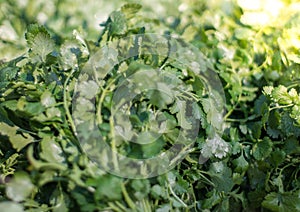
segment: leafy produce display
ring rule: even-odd
[[[10,212],[35,211],[239,211],[300,211],[300,52],[300,2],[294,0],[270,1],[224,0],[204,1],[200,0],[166,1],[161,0],[136,3],[132,1],[87,2],[65,0],[61,1],[27,1],[9,0],[0,2],[0,205],[0,211]]]

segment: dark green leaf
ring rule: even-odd
[[[264,201],[262,202],[262,206],[270,210],[275,211],[281,212],[290,211],[298,211],[300,208],[299,196],[295,193],[287,193],[289,192],[282,193],[278,193],[272,192],[266,196]]]
[[[214,162],[216,163],[212,163],[210,167],[209,173],[216,188],[218,192],[230,192],[232,188],[234,185],[232,178],[232,173],[230,168],[226,166],[226,164],[222,162]]]
[[[262,141],[258,141],[253,147],[252,152],[253,155],[256,160],[263,160],[269,156],[272,151],[272,148],[273,144],[271,140],[267,137],[265,137]]]
[[[235,171],[239,172],[243,172],[247,171],[247,170],[249,166],[249,164],[245,159],[243,155],[243,153],[241,156],[234,160],[233,159],[233,164],[235,167]]]

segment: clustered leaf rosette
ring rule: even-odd
[[[224,158],[230,151],[230,145],[225,141],[217,134],[212,138],[208,138],[202,148],[201,153],[203,157],[208,158],[214,156],[220,159]]]
[[[264,91],[265,95],[269,97],[274,106],[270,110],[277,109],[284,109],[289,112],[290,117],[295,120],[298,125],[300,124],[300,108],[299,110],[300,102],[300,97],[296,89],[292,88],[288,90],[288,88],[282,85],[277,86],[279,87],[268,86],[264,87]]]

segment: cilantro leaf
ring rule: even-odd
[[[284,193],[278,193],[272,192],[266,196],[264,201],[262,202],[262,206],[270,210],[275,211],[281,212],[288,211],[297,211],[300,209],[299,196],[297,196],[297,192],[293,193],[286,192]]]
[[[239,172],[243,172],[247,171],[247,170],[249,166],[249,165],[248,161],[246,161],[244,156],[243,155],[242,153],[241,156],[236,159],[232,161],[233,165],[235,165],[236,169],[235,167],[235,171]]]
[[[44,26],[42,26],[35,24],[31,24],[28,28],[27,32],[25,33],[25,37],[30,48],[31,52],[30,51],[31,58],[33,61],[40,62],[46,62],[46,59],[47,55],[54,51],[55,46],[55,42],[51,39],[50,35]]]
[[[232,172],[230,168],[226,166],[223,162],[216,162],[211,164],[209,172],[208,172],[212,179],[212,181],[216,187],[217,191],[224,192],[230,192],[234,185],[234,183],[232,179]]]
[[[253,155],[256,160],[263,160],[269,156],[271,154],[273,145],[272,141],[267,137],[265,137],[262,141],[258,141],[253,147],[252,152]]]
[[[21,151],[24,147],[33,142],[34,142],[34,138],[27,133],[23,133],[21,134],[18,132],[19,128],[15,126],[11,126],[5,123],[1,122],[0,123],[0,135],[5,136],[7,136],[9,141],[10,141],[14,149],[18,150],[16,151]]]

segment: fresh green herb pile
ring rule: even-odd
[[[27,5],[22,4],[17,0],[1,1],[0,26],[0,47],[1,51],[0,78],[0,211],[10,212],[31,211],[227,211],[300,211],[300,88],[300,3],[296,1],[273,1],[273,11],[268,10],[268,1],[262,1],[259,8],[255,2],[250,6],[243,1],[204,1],[188,0],[171,2],[153,1],[154,6],[129,3],[112,12],[98,30],[94,26],[92,14],[77,11],[74,7],[82,6],[75,0],[73,8],[68,0],[49,3],[28,0]],[[116,151],[131,158],[147,159],[171,148],[183,131],[182,147],[182,161],[165,174],[144,179],[127,179],[106,172],[91,161],[82,149],[79,138],[90,136],[90,125],[84,124],[89,117],[93,117],[104,141]],[[86,72],[93,55],[97,55],[98,70],[113,65],[110,72],[90,82],[91,73]],[[118,165],[118,160],[103,153],[99,155],[90,148],[90,153],[104,163],[111,163],[114,168]],[[124,52],[137,51],[137,54],[117,64],[111,62]],[[213,78],[205,77],[206,70],[219,78],[221,87],[209,85]],[[134,94],[129,100],[122,96],[122,86]],[[83,11],[95,11],[98,7],[88,1]],[[164,42],[156,44],[149,33],[159,34]],[[119,92],[121,105],[113,105],[114,94]],[[195,140],[192,147],[183,142],[187,139]],[[192,138],[187,136],[197,128],[197,135]],[[180,38],[174,44],[171,40],[171,36]],[[123,45],[127,37],[132,45]],[[143,54],[141,49],[146,46],[148,54]],[[155,8],[161,13],[153,16]],[[147,90],[149,86],[157,90]],[[127,119],[121,114],[129,114]],[[116,132],[116,124],[121,131]],[[282,9],[274,12],[277,7]]]

